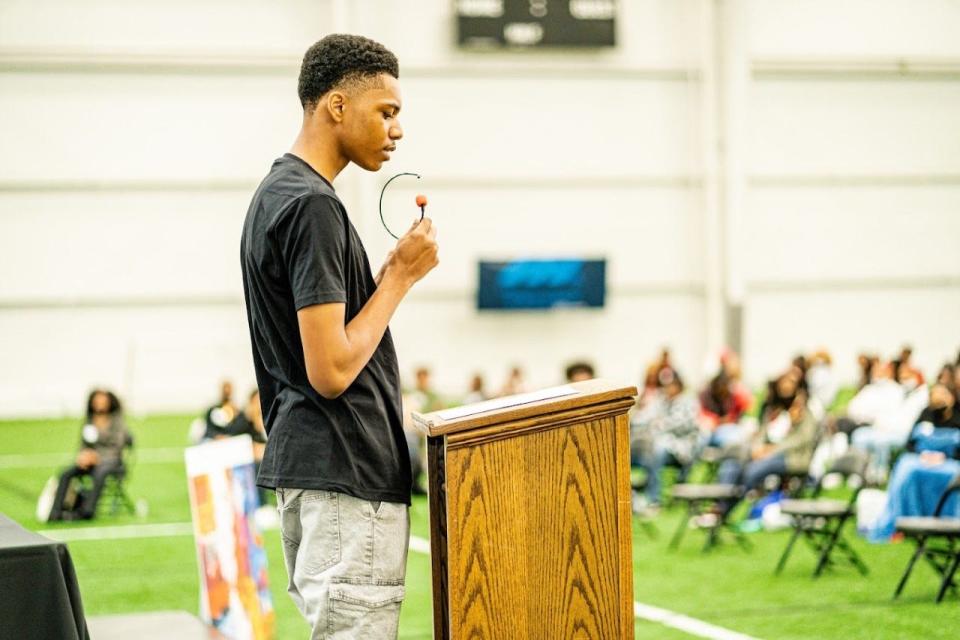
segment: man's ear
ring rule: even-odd
[[[324,104],[330,117],[335,123],[339,123],[343,121],[346,99],[345,95],[338,91],[333,91],[329,93],[324,101]]]

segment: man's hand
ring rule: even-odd
[[[925,451],[920,453],[920,460],[923,465],[928,466],[935,466],[941,464],[947,459],[943,452],[935,451]]]
[[[751,452],[751,458],[754,460],[759,460],[768,457],[770,453],[776,446],[772,444],[759,444],[754,446]]]
[[[430,218],[426,217],[416,223],[399,239],[395,248],[388,257],[387,261],[381,271],[381,278],[394,277],[407,287],[411,287],[439,264],[438,253],[438,245],[436,241],[437,231]]]

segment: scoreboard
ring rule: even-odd
[[[588,47],[611,47],[615,45],[616,0],[455,0],[457,23],[458,43],[461,47],[487,49],[493,48]]]

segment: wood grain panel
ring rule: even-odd
[[[622,590],[631,586],[621,575],[623,562],[630,563],[629,545],[623,559],[623,524],[622,494],[623,472],[616,452],[620,418],[608,418],[502,439],[446,450],[450,622],[452,637],[476,639],[602,639],[632,637],[632,610],[629,615],[629,636],[624,631]]]
[[[499,442],[488,445],[449,451],[447,457],[448,497],[448,559],[451,631],[451,638],[487,639],[524,636],[515,634],[527,628],[527,607],[518,606],[518,598],[532,586],[526,574],[527,530],[523,477],[518,478],[516,473],[524,468],[523,447]]]

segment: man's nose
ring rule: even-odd
[[[403,130],[398,121],[390,128],[389,135],[392,140],[400,140],[403,136]]]

